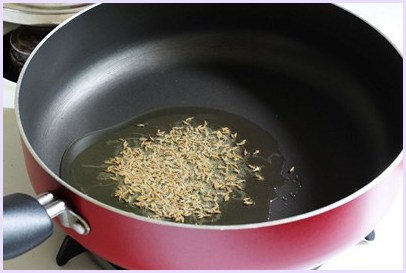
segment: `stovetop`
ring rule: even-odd
[[[366,270],[379,269],[403,269],[403,190],[394,198],[394,202],[389,212],[375,228],[376,238],[373,242],[362,241],[333,258],[318,268],[327,270],[336,269],[340,270],[351,269],[362,269]],[[24,163],[19,137],[14,109],[12,109],[12,103],[15,85],[3,80],[3,187],[4,195],[19,192],[35,195],[31,187]],[[65,237],[64,233],[59,227],[55,226],[53,235],[42,245],[15,259],[4,261],[3,268],[16,270],[21,269],[42,270],[46,269],[55,270],[88,270],[101,268],[92,255],[85,253],[77,256],[61,267],[56,264],[55,259],[59,249]],[[361,17],[384,33],[401,52],[403,52],[402,19],[403,4],[354,4],[348,3],[338,5],[351,11]],[[339,236],[339,234],[332,234],[332,236]]]

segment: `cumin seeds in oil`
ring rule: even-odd
[[[62,178],[92,197],[111,206],[148,217],[164,220],[196,224],[217,224],[221,225],[250,223],[264,221],[268,218],[269,202],[275,195],[274,187],[281,184],[283,179],[279,174],[283,161],[269,163],[266,157],[278,151],[277,143],[270,134],[249,121],[237,115],[216,110],[195,108],[185,109],[180,108],[153,112],[119,125],[96,133],[98,137],[85,137],[77,141],[66,151],[61,169]],[[69,156],[70,150],[75,150],[77,155]],[[81,153],[77,153],[78,146],[83,146]]]

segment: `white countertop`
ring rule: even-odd
[[[403,269],[403,189],[394,199],[394,203],[387,215],[375,228],[376,238],[373,242],[363,241],[338,255],[319,268],[327,270],[334,269],[342,270],[349,269],[362,269],[366,270],[375,269]],[[14,84],[3,80],[3,185],[4,195],[16,192],[21,192],[34,195],[25,168],[13,106]],[[55,226],[54,234],[42,245],[15,259],[4,261],[3,269],[51,269],[55,270],[94,269],[99,269],[98,265],[86,254],[79,255],[62,267],[58,266],[54,260],[65,235],[58,226]],[[403,53],[403,5],[399,3],[387,3],[383,4],[377,3],[365,4],[345,3],[340,6],[356,14],[377,28]],[[331,236],[340,236],[335,233]]]

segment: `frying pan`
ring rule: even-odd
[[[42,196],[37,199],[20,195],[4,197],[4,250],[6,258],[11,258],[33,247],[48,236],[52,230],[50,215],[77,241],[98,255],[124,268],[133,269],[286,269],[311,268],[366,236],[386,212],[399,185],[394,178],[399,175],[402,158],[402,58],[386,39],[364,22],[335,6],[326,4],[104,4],[95,6],[57,28],[41,44],[30,58],[19,79],[16,108],[28,173],[35,191]],[[112,207],[82,192],[59,177],[60,164],[65,151],[74,141],[90,133],[114,126],[132,118],[163,109],[188,109],[192,107],[219,110],[243,117],[273,136],[284,159],[280,172],[286,174],[291,166],[295,166],[295,179],[288,179],[274,190],[277,198],[255,201],[270,206],[269,219],[257,222],[246,221],[237,213],[231,217],[243,222],[217,225],[190,225],[151,219]]]

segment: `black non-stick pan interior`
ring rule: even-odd
[[[69,22],[52,35],[35,54],[25,71],[20,83],[19,108],[22,125],[30,143],[39,156],[52,171],[58,174],[62,155],[73,141],[88,133],[108,127],[155,110],[184,107],[195,107],[216,109],[244,117],[272,135],[285,159],[281,172],[286,172],[293,165],[301,183],[291,181],[277,189],[279,198],[273,206],[273,220],[310,211],[335,202],[363,187],[382,172],[402,151],[402,59],[394,48],[376,31],[361,20],[333,5],[321,4],[108,4],[95,7]]]

